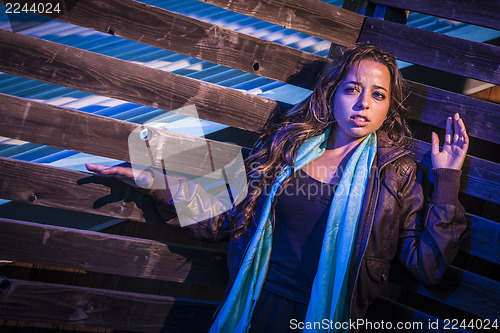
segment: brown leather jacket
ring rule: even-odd
[[[464,207],[457,201],[461,171],[448,169],[432,169],[435,180],[434,191],[430,204],[425,202],[423,193],[424,179],[422,172],[418,171],[416,163],[406,150],[389,144],[385,132],[378,131],[377,155],[369,177],[363,203],[361,218],[358,229],[356,243],[349,274],[349,285],[350,319],[354,321],[359,318],[363,318],[368,306],[380,293],[388,278],[391,262],[397,256],[403,264],[418,280],[427,285],[435,284],[440,281],[445,270],[454,258],[459,248],[459,239],[466,227]],[[159,212],[172,210],[168,203],[172,198],[171,191],[176,200],[193,199],[201,189],[190,182],[180,182],[175,188],[165,191],[151,191],[147,193],[157,199]],[[211,219],[184,227],[193,237],[216,240],[229,235],[225,230],[226,221],[221,215]],[[230,278],[226,293],[229,291],[238,271],[241,259],[253,234],[252,227],[246,235],[230,241],[228,256],[228,264]],[[191,208],[195,211],[201,206],[195,205]],[[211,207],[205,201],[203,207]]]

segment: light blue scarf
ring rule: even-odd
[[[334,196],[329,214],[317,273],[313,285],[305,322],[320,323],[325,319],[337,322],[348,320],[348,310],[346,302],[347,288],[347,276],[363,198],[370,169],[376,153],[376,134],[372,133],[358,146],[348,162]],[[224,333],[241,332],[248,332],[254,307],[260,295],[268,270],[272,247],[272,233],[271,212],[272,202],[279,187],[291,174],[291,168],[286,166],[273,184],[263,208],[257,228],[247,250],[233,285],[210,330],[211,333],[220,332]],[[322,134],[306,141],[299,149],[294,161],[297,171],[322,155],[326,148],[329,129]],[[303,332],[329,332],[321,325],[315,329],[305,330]]]

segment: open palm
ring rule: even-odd
[[[468,148],[469,140],[465,126],[458,113],[456,113],[453,118],[449,117],[446,123],[446,128],[445,141],[441,151],[439,151],[439,138],[437,134],[433,132],[432,137],[431,157],[433,168],[447,168],[461,170]]]

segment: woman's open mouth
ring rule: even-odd
[[[350,119],[356,126],[361,127],[365,126],[367,125],[369,121],[367,117],[359,115],[354,116],[350,117]]]

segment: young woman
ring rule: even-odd
[[[440,150],[438,136],[433,132],[431,154],[433,167],[434,191],[430,205],[424,202],[422,176],[408,150],[411,136],[406,124],[402,87],[403,80],[392,55],[369,45],[361,45],[350,49],[323,70],[310,97],[283,114],[271,115],[253,152],[247,159],[248,195],[230,214],[215,217],[187,227],[196,235],[218,238],[230,229],[231,239],[228,255],[230,282],[210,332],[247,332],[328,331],[343,326],[339,331],[348,331],[347,323],[363,317],[368,306],[379,294],[387,280],[391,261],[397,256],[408,270],[424,284],[436,284],[458,251],[458,239],[465,229],[464,209],[458,201],[459,180],[468,145],[468,138],[464,124],[458,114],[447,119],[444,147]],[[168,209],[171,202],[183,198],[202,198],[201,188],[187,184],[174,190],[151,190],[146,192],[157,200],[159,210]],[[106,175],[114,175],[131,182],[133,172],[128,168],[88,165],[88,169]],[[202,200],[193,200],[191,206],[194,211],[201,209]],[[153,182],[148,176],[143,183]]]

